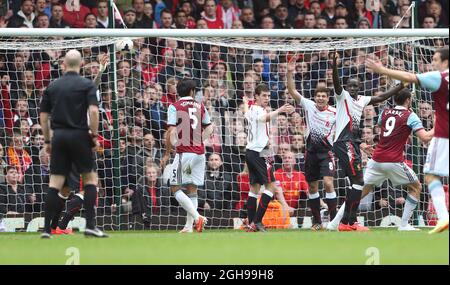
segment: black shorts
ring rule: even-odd
[[[325,176],[329,176],[334,177],[334,155],[331,150],[327,152],[308,151],[306,152],[305,163],[305,174],[307,182],[312,182],[320,180]]]
[[[56,129],[54,132],[51,144],[52,150],[51,154],[50,171],[51,174],[68,176],[72,169],[72,164],[74,165],[75,169],[78,173],[87,173],[92,172],[95,168],[95,161],[94,154],[92,150],[94,146],[93,142],[88,132],[84,130],[60,129]]]
[[[275,182],[273,167],[273,158],[261,157],[260,153],[252,150],[246,150],[246,162],[248,167],[249,173],[250,185],[258,184],[262,185],[270,183]]]
[[[339,141],[334,143],[333,148],[335,155],[339,159],[339,163],[344,172],[345,175],[350,178],[355,177],[363,177],[362,163],[361,156],[360,147],[358,143],[350,141]]]

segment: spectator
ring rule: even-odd
[[[152,216],[159,215],[168,215],[170,203],[170,193],[169,188],[163,185],[160,180],[161,174],[160,168],[155,164],[146,165],[144,172],[145,175],[138,179],[136,190],[129,190],[128,195],[132,203],[132,214],[135,215],[141,216],[144,223],[148,225]]]
[[[215,1],[213,0],[206,0],[205,3],[204,10],[201,14],[203,20],[205,20],[209,29],[222,29],[224,28],[224,24],[222,20],[223,19],[218,18],[217,15],[217,6]]]
[[[334,25],[336,9],[336,1],[334,0],[325,0],[325,9],[322,11],[321,16],[325,18],[327,22],[327,27],[332,28]],[[355,0],[357,1],[359,0]]]
[[[196,28],[196,20],[194,16],[194,9],[192,4],[191,1],[186,0],[182,0],[179,5],[181,10],[184,11],[187,17],[187,22],[186,24],[187,28],[192,29]]]
[[[23,187],[21,184],[18,171],[12,166],[8,166],[6,174],[5,184],[0,185],[0,219],[7,215],[19,215],[25,213],[25,206],[26,202],[25,197],[25,192]]]
[[[20,132],[21,131],[16,129],[13,133],[13,137],[8,148],[6,152],[8,165],[15,167],[19,175],[19,182],[23,182],[24,175],[26,171],[32,164],[32,160],[29,154],[24,148],[24,142],[23,137]]]
[[[276,18],[275,24],[275,28],[280,29],[292,29],[293,27],[293,25],[289,18],[288,9],[285,5],[281,4],[282,5],[277,6],[275,14],[275,20]]]
[[[36,18],[34,27],[37,28],[49,28],[50,24],[49,17],[47,14],[41,13],[42,14],[38,14]]]
[[[250,7],[245,7],[241,9],[243,10],[242,11],[240,19],[242,22],[244,28],[247,29],[256,29],[257,27],[257,26],[254,15],[253,9]]]
[[[204,19],[199,19],[196,23],[196,28],[199,29],[209,29],[207,21]]]
[[[35,14],[33,13],[34,7],[33,1],[31,0],[24,0],[21,5],[20,10],[13,16],[9,19],[8,23],[8,27],[11,28],[18,28],[24,25],[28,27],[29,28],[33,28],[33,23],[35,19]]]
[[[84,21],[86,17],[86,15],[90,13],[90,9],[82,4],[81,4],[80,0],[67,0],[64,6],[63,7],[63,20],[69,24],[71,28],[83,28],[85,24]]]
[[[308,11],[308,10],[305,4],[305,0],[293,0],[295,1],[290,1],[288,8],[289,21],[292,23],[299,22],[297,21],[302,21],[304,16]]]
[[[5,159],[5,158],[4,148],[1,142],[0,145],[0,184],[6,183],[5,182],[5,178],[7,166],[7,163]]]
[[[186,13],[182,10],[178,10],[175,14],[174,19],[175,27],[178,29],[186,29],[187,27],[187,17]]]
[[[149,158],[152,163],[159,165],[160,161],[162,157],[162,150],[156,147],[156,144],[155,139],[153,135],[149,133],[148,133],[144,135],[143,141],[143,146],[141,150],[136,154],[136,165],[142,168],[138,168],[138,173],[144,173],[142,170]]]
[[[303,134],[299,133],[297,133],[292,136],[292,145],[291,149],[293,153],[296,160],[296,169],[304,172],[305,170],[305,156],[304,158],[305,150],[305,140]]]
[[[144,29],[149,28],[153,28],[153,23],[152,19],[147,16],[144,12],[145,6],[144,0],[133,0],[132,2],[132,6],[136,13],[136,20],[135,27]]]
[[[394,28],[398,26],[401,20],[401,18],[402,17],[394,15],[396,16],[391,16],[389,19],[389,26],[390,28]]]
[[[335,20],[334,28],[339,29],[348,29],[349,25],[348,26],[347,19],[345,17],[337,16]]]
[[[130,29],[135,28],[137,28],[136,23],[136,11],[132,8],[128,8],[128,9],[124,11],[124,16],[123,18],[125,26]]]
[[[63,11],[63,6],[60,4],[53,4],[51,8],[50,28],[70,28],[70,25],[66,22],[63,19],[64,12]]]
[[[87,13],[84,20],[84,28],[94,29],[98,27],[101,27],[99,23],[97,21],[97,17],[92,13]]]
[[[43,211],[44,196],[47,192],[49,180],[49,167],[50,157],[46,151],[43,147],[39,152],[37,161],[30,166],[25,173],[25,190],[27,205],[27,212],[39,212]]]
[[[170,29],[175,28],[175,23],[174,25],[173,17],[170,11],[171,10],[165,9],[161,11],[161,24],[159,28],[164,29]]]
[[[217,6],[217,18],[221,19],[222,20],[223,28],[228,29],[232,28],[233,23],[237,20],[239,20],[240,14],[241,16],[241,11],[238,7],[233,4],[233,0],[220,0],[218,5]]]
[[[435,0],[431,1],[427,1],[427,10],[427,14],[432,15],[435,19],[438,28],[443,28],[448,27],[448,16],[443,13],[442,12],[442,4],[438,1]]]
[[[282,168],[275,171],[275,176],[276,180],[280,183],[280,187],[282,188],[285,199],[290,208],[299,209],[300,203],[299,205],[300,199],[307,199],[308,185],[306,179],[303,173],[299,171],[295,170],[296,161],[295,156],[290,150],[284,153],[282,161]]]
[[[373,23],[373,16],[371,11],[366,10],[365,0],[355,0],[354,3],[353,12],[351,16],[354,22],[354,26],[358,27],[357,22],[362,18],[366,18],[369,22],[369,27],[372,27]]]
[[[239,191],[240,199],[238,203],[236,203],[235,208],[237,210],[242,210],[246,209],[246,202],[248,199],[248,194],[250,190],[249,175],[248,168],[246,163],[244,163],[243,171],[239,173],[236,178],[238,190]],[[246,215],[246,211],[245,211],[239,216]]]
[[[98,3],[96,8],[97,14],[96,21],[97,19],[97,28],[109,28],[108,3],[106,0],[100,0]],[[116,27],[120,26],[116,24],[115,27]]]
[[[262,18],[260,26],[261,29],[273,29],[275,28],[275,24],[274,20],[272,16],[267,15]]]
[[[319,2],[320,1],[315,0],[310,2],[310,9],[309,7],[310,12],[312,12],[316,18],[316,19],[322,15],[322,11],[321,6]],[[327,21],[326,18],[322,18],[326,21]]]
[[[368,19],[364,17],[362,18],[360,18],[357,23],[356,26],[359,29],[370,29],[371,27],[371,25]]]
[[[436,19],[431,15],[427,15],[423,18],[422,27],[426,29],[436,28],[437,24],[436,23]]]
[[[50,2],[49,4],[47,0],[36,0],[35,3],[35,14],[46,14],[48,17],[49,19],[51,16],[51,7]]]
[[[429,130],[433,128],[434,124],[433,114],[433,110],[431,104],[427,102],[420,102],[419,105],[419,117],[421,120],[425,129]]]
[[[303,27],[300,26],[300,28],[309,29],[314,29],[316,25],[316,18],[314,14],[310,10],[308,13],[307,11],[305,15],[304,16]]]
[[[319,29],[326,29],[328,24],[327,20],[323,17],[320,17],[316,18],[316,28]]]
[[[225,209],[229,210],[233,208],[234,201],[239,200],[236,196],[237,192],[235,192],[232,178],[230,173],[228,173],[224,170],[222,157],[218,153],[214,153],[209,156],[207,166],[204,189],[199,191],[204,193],[198,195],[205,197],[205,203],[207,208],[216,209]]]

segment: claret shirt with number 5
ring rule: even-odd
[[[246,119],[248,123],[248,128],[247,149],[255,151],[260,152],[264,149],[269,145],[269,122],[266,122],[266,118],[267,112],[263,107],[256,105],[252,105],[245,115]]]
[[[201,155],[205,153],[205,147],[203,143],[202,135],[203,129],[211,124],[210,117],[208,112],[203,104],[197,102],[191,97],[184,97],[168,107],[168,126],[172,126],[176,127],[178,141],[175,145],[177,153],[193,153]]]

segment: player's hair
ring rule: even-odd
[[[399,105],[403,105],[406,101],[406,100],[411,98],[411,96],[412,96],[410,91],[408,88],[404,88],[398,92],[394,97],[394,100],[395,104]]]
[[[443,47],[437,50],[436,53],[439,53],[441,58],[441,61],[447,60],[448,62],[449,56],[449,48],[450,47],[447,46]]]
[[[316,96],[319,93],[326,93],[329,98],[329,89],[325,87],[318,87],[317,89],[316,87],[315,94]]]
[[[177,83],[177,92],[180,97],[185,97],[190,96],[190,92],[193,91],[195,91],[197,85],[195,81],[190,79],[183,79]]]
[[[257,85],[255,91],[255,95],[261,95],[262,92],[270,92],[270,90],[266,83],[261,83]]]

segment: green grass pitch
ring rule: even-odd
[[[98,264],[193,265],[204,264],[224,264],[235,265],[278,264],[283,265],[318,264],[322,265],[335,264],[347,264],[364,265],[377,252],[380,264],[449,264],[449,232],[430,236],[427,229],[417,232],[399,232],[395,229],[373,229],[367,233],[352,232],[348,233],[332,232],[313,232],[305,230],[273,230],[267,233],[249,233],[233,230],[207,230],[202,233],[182,234],[172,231],[130,232],[110,232],[110,239],[98,239],[86,238],[80,233],[70,236],[55,236],[50,240],[41,240],[38,233],[12,233],[0,234],[0,264],[49,264],[64,265],[70,256],[69,248],[76,247],[79,251],[79,259],[81,265]]]

